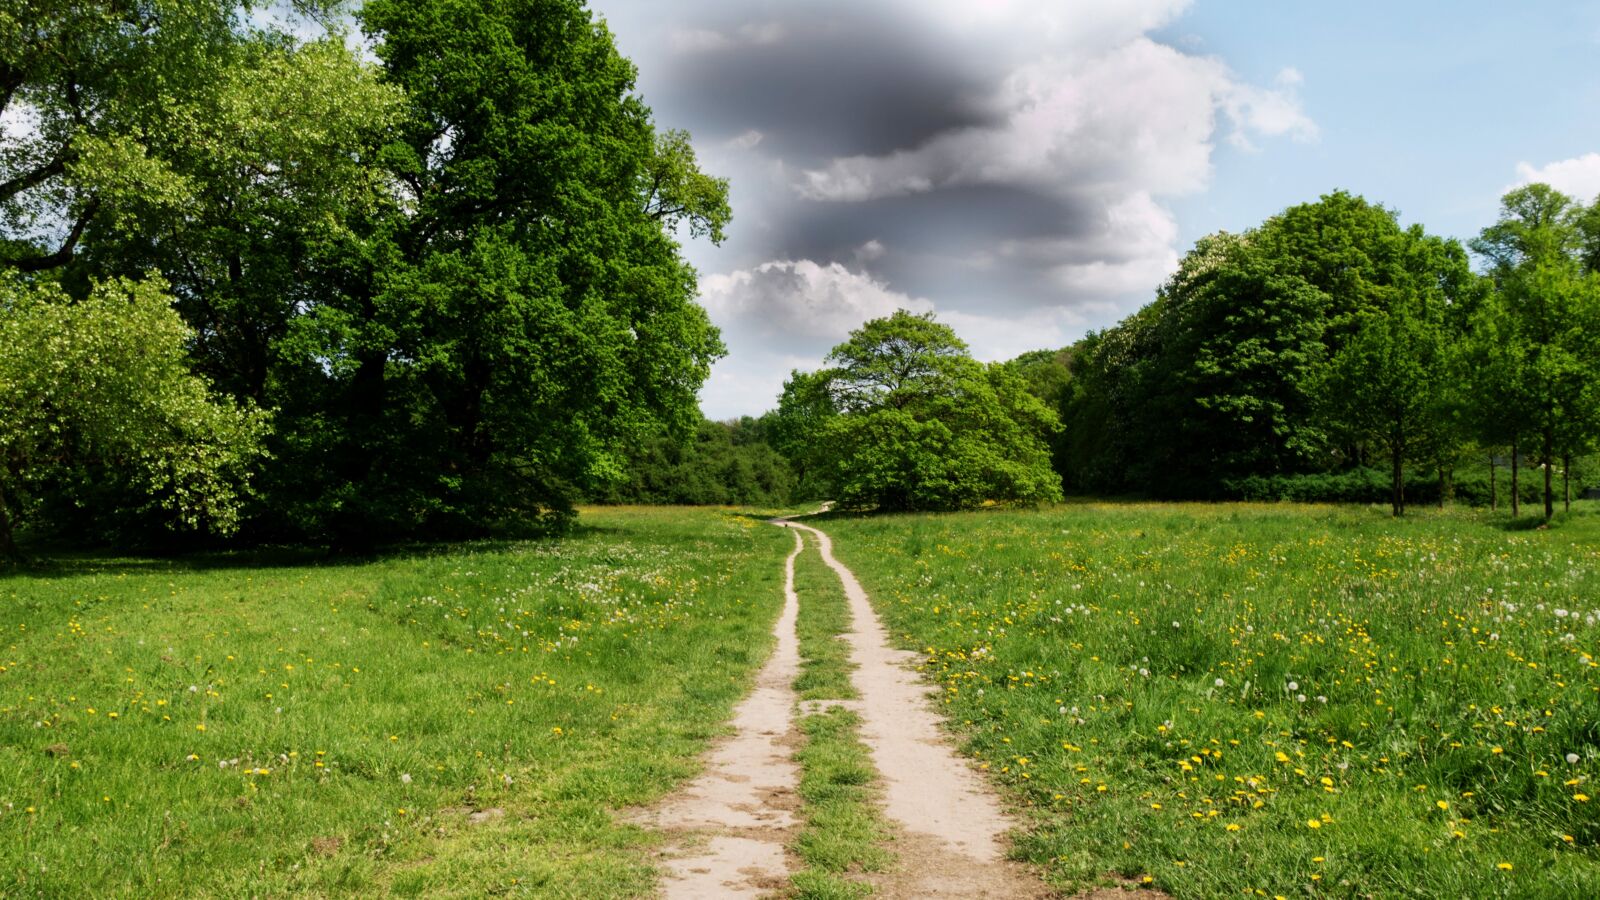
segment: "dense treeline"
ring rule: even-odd
[[[296,0],[293,26],[263,25],[268,4],[243,0],[23,0],[0,11],[0,315],[17,328],[43,329],[60,318],[18,311],[121,292],[163,293],[182,322],[152,323],[140,332],[149,359],[179,346],[191,361],[186,406],[148,417],[209,438],[228,430],[236,439],[227,453],[189,452],[193,477],[163,477],[91,410],[115,407],[108,385],[145,390],[144,406],[164,406],[156,388],[103,378],[92,353],[53,380],[0,383],[0,542],[18,519],[80,535],[91,526],[120,541],[186,527],[239,528],[254,539],[363,543],[419,535],[445,537],[570,516],[572,500],[625,477],[630,448],[695,432],[697,391],[723,346],[696,298],[696,275],[678,254],[677,233],[720,240],[729,215],[725,182],[700,173],[686,134],[656,129],[634,90],[635,69],[580,0],[367,0],[353,13],[377,60],[366,62],[339,28],[352,12],[337,0]],[[89,340],[104,317],[81,317],[72,338]],[[220,498],[209,516],[195,516],[197,490]],[[0,347],[0,374],[27,363]],[[53,399],[70,395],[77,416],[67,418]],[[43,330],[12,335],[19,344],[46,340]]]
[[[745,417],[724,422],[701,421],[692,441],[687,444],[665,435],[643,444],[627,459],[626,478],[593,495],[593,499],[603,503],[714,505],[785,506],[798,499],[796,476],[788,461],[770,445],[767,434],[768,420]]]
[[[1065,427],[1055,445],[1055,463],[1069,489],[1086,493],[1137,493],[1174,498],[1305,496],[1312,499],[1370,499],[1371,468],[1387,473],[1389,503],[1401,514],[1419,471],[1434,481],[1427,500],[1451,494],[1455,471],[1464,461],[1502,459],[1516,487],[1498,485],[1494,469],[1486,493],[1474,484],[1462,494],[1521,502],[1528,464],[1536,465],[1546,517],[1600,437],[1600,205],[1587,207],[1537,183],[1506,194],[1500,218],[1470,245],[1487,270],[1475,273],[1466,247],[1399,223],[1394,212],[1342,192],[1294,207],[1241,235],[1221,233],[1200,240],[1153,302],[1126,320],[1059,353],[1031,354],[1014,362],[1040,397],[1056,404]]]

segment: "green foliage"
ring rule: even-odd
[[[0,17],[0,112],[23,110],[39,125],[0,134],[0,266],[48,275],[79,299],[100,279],[162,274],[190,328],[193,363],[220,391],[275,411],[271,455],[243,524],[248,537],[360,544],[424,534],[441,537],[570,520],[572,500],[622,479],[630,448],[691,434],[699,420],[695,394],[723,346],[695,299],[695,274],[681,259],[674,234],[722,239],[729,217],[726,181],[701,173],[686,133],[656,130],[634,91],[635,70],[579,0],[367,2],[358,13],[379,64],[352,53],[332,2],[294,2],[303,30],[259,27],[251,0],[62,3],[28,0]]]
[[[1487,444],[1532,450],[1544,468],[1544,514],[1547,519],[1554,514],[1555,487],[1550,476],[1559,459],[1588,452],[1600,439],[1600,338],[1600,274],[1584,270],[1588,264],[1585,228],[1592,213],[1546,185],[1533,183],[1505,194],[1499,221],[1484,230],[1472,247],[1488,261],[1496,290],[1474,321],[1475,388],[1481,404],[1473,421]]]
[[[635,449],[624,462],[625,479],[610,486],[594,498],[607,503],[706,505],[736,505],[766,507],[786,507],[794,498],[795,478],[788,461],[766,442],[760,421],[748,417],[730,422],[702,421],[687,445],[664,434]]]
[[[1449,344],[1482,302],[1483,288],[1459,244],[1400,227],[1393,212],[1346,193],[1338,192],[1296,207],[1241,235],[1218,234],[1200,240],[1151,304],[1104,334],[1092,335],[1076,348],[1060,413],[1067,432],[1058,445],[1057,461],[1066,482],[1081,492],[1142,492],[1171,497],[1215,497],[1246,478],[1316,474],[1364,464],[1372,449],[1389,448],[1395,429],[1376,429],[1377,395],[1388,398],[1391,425],[1397,399],[1406,411],[1402,451],[1434,461],[1447,459],[1457,450],[1459,411],[1442,372],[1451,356],[1437,345]],[[1403,374],[1390,368],[1402,358],[1418,362]],[[1412,338],[1425,339],[1429,351],[1409,347]]]
[[[72,303],[50,284],[30,286],[12,279],[0,282],[0,553],[16,554],[11,533],[21,500],[52,479],[100,469],[131,478],[141,494],[183,529],[235,530],[250,471],[259,458],[267,420],[261,412],[212,397],[205,382],[190,373],[184,349],[192,334],[174,312],[159,280],[140,282],[116,280],[98,284],[83,301]]]
[[[1355,442],[1372,442],[1387,449],[1391,458],[1391,504],[1393,515],[1402,515],[1405,508],[1404,463],[1408,455],[1445,427],[1445,386],[1449,376],[1445,339],[1441,326],[1408,303],[1396,303],[1389,311],[1368,317],[1313,383],[1325,419]]]
[[[666,432],[684,435],[697,423],[695,392],[723,347],[695,298],[695,278],[668,232],[678,226],[719,238],[727,221],[726,183],[700,175],[682,134],[656,135],[647,109],[633,93],[634,67],[617,52],[609,32],[576,0],[530,0],[508,4],[373,1],[362,6],[361,23],[375,42],[384,81],[403,93],[406,113],[379,154],[399,199],[372,219],[341,252],[347,274],[322,295],[293,361],[297,395],[318,398],[294,420],[293,465],[276,484],[292,517],[278,527],[346,541],[412,534],[471,534],[544,516],[567,517],[572,499],[622,477],[627,450]],[[298,508],[287,500],[310,494]]]
[[[1041,350],[1028,352],[1012,360],[1008,364],[1018,376],[1022,378],[1029,392],[1052,410],[1059,408],[1069,388],[1074,348],[1059,350]]]
[[[832,488],[834,498],[845,508],[897,510],[964,508],[990,501],[1040,502],[1060,498],[1059,479],[1049,465],[1047,438],[1060,427],[1055,415],[1027,390],[1022,378],[1006,365],[977,363],[951,329],[928,316],[898,311],[892,316],[867,322],[828,355],[832,368],[790,380],[779,410],[781,442],[802,433],[808,472]]]

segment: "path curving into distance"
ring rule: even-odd
[[[1012,828],[995,794],[944,739],[928,687],[913,670],[916,654],[894,649],[868,597],[853,573],[833,556],[831,538],[822,530],[790,521],[790,527],[814,535],[823,560],[841,580],[852,616],[852,629],[846,635],[855,669],[851,678],[861,698],[848,704],[861,716],[861,737],[882,780],[884,815],[902,830],[893,847],[901,861],[895,872],[874,880],[876,898],[1040,898],[1054,895],[1021,866],[1004,859],[1003,835]]]
[[[796,719],[797,696],[792,686],[800,671],[797,626],[799,602],[794,583],[795,563],[807,545],[801,533],[811,534],[825,563],[837,574],[846,595],[853,626],[844,636],[851,649],[852,680],[860,699],[818,703],[847,705],[861,716],[860,736],[881,779],[883,813],[897,831],[892,845],[899,862],[892,872],[870,875],[875,898],[982,898],[1024,900],[1056,896],[1021,865],[1005,860],[1003,836],[1012,826],[986,782],[945,742],[929,688],[914,671],[916,654],[894,649],[868,597],[853,573],[833,556],[831,538],[816,528],[781,518],[772,522],[795,531],[795,548],[785,561],[784,607],[774,628],[776,649],[758,673],[753,691],[736,707],[731,723],[736,733],[710,750],[703,774],[655,807],[632,816],[634,821],[672,835],[661,861],[666,872],[661,895],[669,900],[691,900],[788,895],[793,868],[787,848],[799,833],[798,767],[791,756],[799,741]]]
[[[799,830],[797,789],[800,771],[792,756],[798,737],[793,720],[796,696],[792,686],[800,671],[797,630],[798,598],[794,588],[794,562],[804,548],[803,538],[795,533],[795,548],[786,560],[785,603],[774,629],[775,650],[757,675],[754,689],[735,709],[731,724],[736,734],[715,746],[707,758],[705,772],[683,789],[633,820],[673,834],[662,860],[666,872],[661,895],[669,900],[758,897],[787,891],[791,870],[786,849]]]

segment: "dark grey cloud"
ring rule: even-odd
[[[838,156],[883,154],[915,147],[943,132],[994,123],[995,113],[982,105],[992,85],[978,67],[968,64],[914,24],[861,4],[787,5],[768,16],[735,18],[725,15],[697,26],[680,26],[671,37],[670,82],[651,92],[663,103],[693,119],[709,135],[731,137],[753,129],[763,135],[764,146],[793,164],[821,165]]]
[[[1106,327],[1147,299],[1177,261],[1177,227],[1167,201],[1206,189],[1218,138],[1249,148],[1252,136],[1313,136],[1290,79],[1265,89],[1240,82],[1222,61],[1160,43],[1148,35],[1179,16],[1190,0],[1077,0],[1069,5],[1020,0],[675,0],[595,0],[627,53],[641,65],[640,90],[663,126],[689,128],[707,168],[732,179],[735,220],[725,246],[686,248],[703,277],[704,303],[725,331],[730,352],[702,396],[708,414],[755,413],[768,406],[790,367],[812,365],[857,323],[895,308],[934,309],[987,358],[1066,343],[1090,327]]]

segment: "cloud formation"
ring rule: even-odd
[[[1518,185],[1543,182],[1583,203],[1593,203],[1600,199],[1600,152],[1593,152],[1573,158],[1554,162],[1538,167],[1524,161],[1517,165]]]
[[[1265,85],[1245,81],[1223,60],[1159,41],[1155,33],[1177,21],[1191,0],[1085,0],[1063,5],[1024,0],[748,0],[739,4],[686,0],[666,15],[646,0],[596,0],[618,34],[637,36],[624,50],[643,48],[641,89],[661,120],[691,130],[709,168],[732,178],[735,219],[731,240],[717,252],[689,248],[702,273],[703,299],[731,349],[702,396],[708,414],[756,413],[771,406],[782,379],[797,360],[815,362],[860,323],[898,308],[935,311],[987,359],[1066,344],[1091,327],[1106,327],[1149,300],[1182,252],[1170,202],[1207,190],[1218,145],[1259,153],[1272,141],[1315,141],[1318,128],[1300,101],[1301,73],[1288,67]]]

